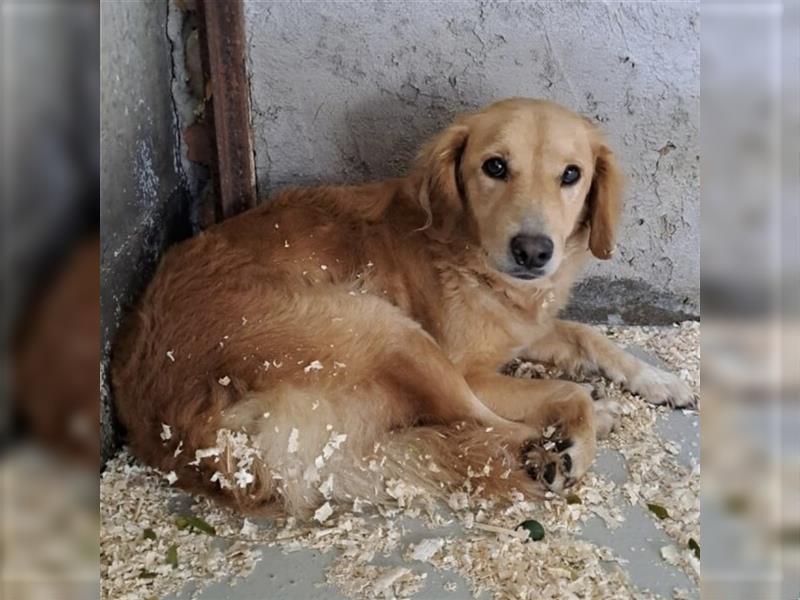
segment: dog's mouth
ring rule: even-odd
[[[530,270],[514,269],[509,270],[505,270],[504,273],[516,279],[528,281],[537,279],[544,276],[546,273],[545,269],[534,269]]]
[[[547,277],[552,274],[549,264],[543,267],[534,267],[528,268],[517,264],[507,256],[500,258],[495,258],[487,251],[486,255],[488,266],[494,271],[509,278],[523,282],[528,282]]]

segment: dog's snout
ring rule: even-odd
[[[516,263],[521,266],[527,269],[541,268],[546,265],[553,255],[554,246],[552,240],[548,236],[542,235],[527,235],[521,234],[512,238],[510,245],[511,253]]]

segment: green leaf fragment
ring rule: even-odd
[[[157,574],[153,572],[142,569],[138,576],[141,579],[153,579],[157,577]]]
[[[202,519],[198,517],[194,516],[188,516],[187,519],[190,527],[198,530],[210,535],[216,535],[216,531],[214,527]]]
[[[694,538],[690,538],[688,542],[688,548],[692,550],[696,557],[696,558],[700,559],[700,547],[698,543]]]
[[[157,536],[153,529],[149,528],[145,528],[143,531],[143,539],[156,540]]]
[[[166,555],[166,563],[172,566],[173,568],[177,568],[178,564],[178,552],[177,545],[173,544],[168,548]]]
[[[544,538],[545,534],[545,530],[541,523],[535,520],[526,520],[516,527],[516,529],[525,529],[528,533],[529,540],[538,541]]]
[[[192,515],[187,516],[176,516],[175,523],[178,529],[182,530],[188,527],[191,530],[198,530],[210,535],[216,535],[216,529],[211,525],[201,518]]]
[[[577,495],[573,493],[566,496],[566,502],[571,505],[574,504],[582,504],[582,502],[581,498]]]
[[[662,506],[657,504],[649,503],[647,505],[648,509],[660,519],[662,520],[668,518],[669,518],[669,514],[667,510]]]

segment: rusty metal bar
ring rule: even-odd
[[[213,126],[216,154],[216,166],[213,170],[217,198],[215,208],[216,220],[222,220],[255,206],[257,200],[254,158],[250,116],[249,87],[245,61],[246,51],[243,6],[242,0],[198,0],[197,7],[202,21],[200,32],[204,47],[203,52],[211,88],[210,102],[213,107]]]

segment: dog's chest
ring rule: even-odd
[[[499,367],[514,358],[534,339],[545,323],[553,318],[547,304],[551,294],[542,293],[526,299],[525,303],[515,302],[506,296],[501,296],[481,290],[463,296],[454,302],[448,302],[448,313],[441,343],[451,360],[467,369],[472,365],[493,365]]]

